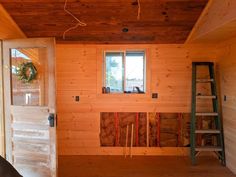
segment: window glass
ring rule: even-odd
[[[48,86],[47,62],[45,60],[47,57],[47,52],[46,48],[19,48],[17,49],[11,49],[11,87],[12,105],[29,106],[44,106],[48,104],[48,94],[47,90]]]
[[[126,91],[137,92],[144,92],[144,52],[127,52],[126,55],[126,65],[125,63],[126,69],[126,77],[125,79]]]
[[[111,53],[106,53],[106,87],[108,87],[110,88],[110,92],[123,92],[124,88],[123,90],[123,53],[121,52],[113,52]]]
[[[145,66],[146,68],[145,61],[145,52],[141,51],[128,51],[124,52],[106,52],[105,55],[105,73],[104,78],[105,84],[104,86],[111,92],[116,93],[114,92],[137,93],[144,93],[145,91]]]

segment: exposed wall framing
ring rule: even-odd
[[[124,147],[126,144],[126,140],[130,145],[131,141],[131,127],[133,123],[134,128],[134,132],[133,145],[136,147],[143,147],[147,146],[147,135],[146,137],[147,131],[147,114],[145,113],[119,113],[116,112],[112,113],[101,113],[100,124],[100,138],[101,146],[119,146]],[[128,135],[128,139],[126,139],[126,133],[128,133]],[[128,132],[127,131],[127,125],[128,127]]]
[[[186,146],[190,143],[184,143],[185,138],[188,142],[189,140],[189,129],[185,127],[187,127],[189,123],[189,114],[175,113],[148,113],[150,114],[149,119],[149,128],[150,134],[149,138],[150,146],[153,147],[157,146],[160,147],[177,147]]]
[[[134,126],[134,135],[133,143],[134,147],[184,147],[189,146],[190,120],[190,114],[176,113],[127,113],[119,112],[121,113],[113,112],[106,112],[100,114],[100,140],[101,146],[112,147],[118,146],[119,147],[126,147],[126,140],[130,145],[131,135],[131,126]],[[126,135],[128,128],[128,140]],[[202,137],[199,137],[199,141],[202,141]]]

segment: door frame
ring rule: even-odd
[[[5,131],[4,114],[4,91],[3,86],[4,88],[3,82],[3,78],[4,80],[3,75],[3,43],[1,39],[0,42],[0,155],[3,157],[5,157]]]
[[[51,93],[55,93],[51,95],[50,96],[50,100],[48,103],[49,112],[52,113],[56,114],[56,86],[55,73],[56,75],[55,69],[56,65],[55,64],[55,38],[26,38],[24,39],[17,39],[3,40],[2,44],[3,54],[2,64],[3,80],[4,98],[4,114],[5,120],[4,118],[5,124],[5,149],[6,159],[11,163],[13,162],[12,153],[12,143],[11,136],[12,138],[11,125],[11,84],[11,80],[5,78],[10,78],[10,69],[11,65],[10,58],[10,53],[9,49],[14,48],[46,48],[47,50],[48,62],[48,66],[52,66],[53,70],[48,71],[52,74],[48,74],[49,80],[54,80],[54,83],[48,85],[48,92]],[[57,176],[57,143],[56,126],[52,128],[49,128],[49,131],[56,135],[52,137],[51,138],[55,140],[55,145],[54,149],[55,153],[55,167],[52,167],[56,174],[52,176]],[[56,121],[55,124],[53,125],[56,125]],[[53,157],[52,160],[54,160]]]

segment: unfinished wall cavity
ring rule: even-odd
[[[119,113],[113,112],[100,113],[100,142],[101,146],[106,146],[113,147],[111,146],[125,147],[127,142],[129,146],[131,143],[131,137],[133,136],[133,147],[184,147],[189,146],[190,134],[190,114],[176,113],[131,113],[123,112]],[[202,137],[199,137],[199,142],[202,141]],[[132,124],[133,126],[133,135],[132,134]]]
[[[189,136],[190,130],[190,114],[174,113],[149,113],[149,146],[152,147],[157,147],[155,146],[162,147],[172,147],[185,146],[189,146],[189,142],[190,134]]]
[[[104,146],[115,146],[116,131],[115,130],[115,122],[114,113],[101,113],[101,117],[100,126],[101,124],[100,131],[101,129],[100,137],[101,145]]]
[[[220,143],[217,143],[217,134],[215,134],[209,133],[211,134],[206,133],[204,134],[196,134],[196,142],[197,146],[218,146],[216,145]],[[218,128],[215,125],[215,121],[214,117],[210,116],[201,116],[203,117],[198,117],[196,124],[196,129],[205,130],[213,129],[213,130]]]
[[[126,143],[131,144],[131,136],[133,136],[133,141],[133,146],[139,147],[146,146],[147,144],[147,113],[119,113],[113,112],[115,113],[101,113],[100,124],[101,125],[100,130],[100,140],[101,146],[120,146],[124,147]],[[132,125],[133,127],[133,135],[132,134]]]

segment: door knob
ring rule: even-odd
[[[50,127],[54,127],[55,125],[54,121],[55,119],[55,115],[52,113],[50,113],[48,117],[49,125]]]

